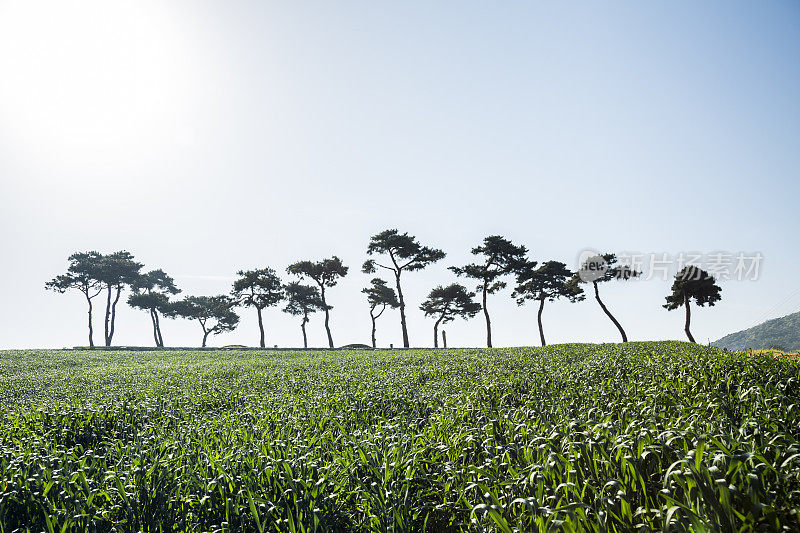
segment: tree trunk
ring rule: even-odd
[[[545,337],[544,337],[542,321],[542,315],[545,299],[543,296],[540,300],[540,306],[538,312],[538,324],[541,342],[541,346],[546,346]]]
[[[376,318],[371,312],[370,314],[372,322],[372,335],[371,333],[372,345],[373,349],[377,348],[376,347]]]
[[[483,305],[483,309],[486,321],[487,331],[487,347],[490,348],[492,347],[491,329],[491,323],[490,318],[487,307],[487,295],[486,282],[484,279],[483,297],[482,295]]]
[[[164,343],[162,334],[160,328],[160,321],[157,310],[154,309],[155,322],[158,339],[159,347],[164,347]]]
[[[110,346],[113,338],[115,326],[115,316],[116,306],[119,300],[121,295],[122,287],[118,285],[117,289],[116,296],[112,304],[111,309],[111,318],[109,334],[107,344],[107,346]]]
[[[260,347],[265,349],[265,333],[263,323],[262,314],[262,310],[260,307],[256,307],[257,311],[259,330],[260,328]]]
[[[325,327],[328,339],[329,344],[329,348],[333,349],[334,345],[330,329],[329,322],[329,310],[326,302],[324,285],[320,284],[321,294],[321,298],[325,312]]]
[[[446,349],[447,349],[447,342],[446,331],[443,330],[442,333],[443,348]]]
[[[200,318],[198,318],[198,322],[200,323],[203,333],[203,338],[201,347],[205,348],[208,335],[210,334],[211,330],[207,330],[205,326],[206,320],[204,320]]]
[[[158,330],[155,315],[155,311],[154,309],[150,309],[150,314],[151,322],[153,327],[153,331],[154,339],[156,347],[160,346],[158,334]]]
[[[690,301],[688,297],[684,297],[684,304],[686,312],[685,321],[685,332],[690,342],[695,343],[696,342],[690,331],[690,321],[691,317],[690,306]]]
[[[626,334],[624,330],[620,324],[610,312],[601,300],[599,294],[598,284],[597,281],[593,281],[595,297],[601,308],[604,312],[610,319],[618,329],[622,337],[622,342],[628,342]]]
[[[441,322],[444,317],[444,315],[443,315],[435,322],[434,329],[434,348],[438,348],[438,328]]]
[[[306,329],[306,324],[308,321],[308,317],[307,312],[305,312],[303,320],[301,322],[301,327],[303,336],[304,348],[307,349],[308,347]]]
[[[405,304],[400,282],[400,274],[397,270],[395,274],[396,278],[396,286],[398,294],[401,323],[402,334],[404,346],[405,348],[409,348],[409,341],[406,322],[405,309]]]
[[[88,318],[89,340],[89,344],[90,348],[94,348],[93,339],[93,330],[92,319],[93,305],[91,299],[86,292],[86,296],[88,304]]]
[[[111,297],[112,289],[110,285],[108,285],[107,290],[107,302],[105,314],[104,331],[104,340],[105,346],[110,346],[109,330],[111,309]]]

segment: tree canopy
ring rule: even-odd
[[[618,320],[614,317],[600,297],[598,285],[600,283],[615,280],[619,280],[626,281],[639,276],[641,273],[626,265],[618,265],[618,260],[616,255],[612,253],[606,253],[587,258],[580,266],[580,270],[573,277],[574,281],[578,283],[592,283],[594,290],[596,300],[603,311],[617,328],[621,335],[623,343],[628,341],[626,333]]]
[[[498,235],[485,237],[482,245],[474,248],[470,251],[474,255],[480,255],[484,257],[483,262],[467,264],[461,267],[449,267],[457,276],[464,276],[478,280],[476,290],[482,291],[482,305],[485,317],[487,329],[487,347],[492,347],[491,322],[487,305],[487,295],[506,287],[506,282],[501,279],[505,276],[517,272],[536,263],[529,263],[526,258],[527,248],[523,246],[516,246],[510,240]]]
[[[696,266],[691,265],[684,268],[676,274],[670,293],[666,298],[666,303],[662,306],[668,310],[672,310],[685,306],[685,332],[690,342],[696,342],[690,330],[691,315],[690,306],[693,299],[698,306],[714,306],[717,301],[721,300],[721,287],[716,284],[715,278],[705,271]]]
[[[376,348],[376,321],[384,312],[387,307],[396,308],[400,305],[395,292],[392,288],[387,286],[386,282],[380,278],[373,278],[369,287],[362,289],[362,293],[366,294],[368,303],[370,306],[370,315],[372,323],[372,334],[371,332],[372,347]],[[380,310],[376,315],[375,311],[380,305]]]
[[[287,272],[298,276],[302,278],[308,278],[314,281],[321,288],[334,287],[338,282],[339,278],[346,276],[350,268],[345,266],[339,257],[335,256],[317,262],[306,260],[297,262],[291,265],[287,268]]]
[[[386,282],[380,278],[373,278],[369,287],[362,289],[361,292],[367,295],[367,301],[373,310],[379,306],[395,308],[399,307],[399,303],[395,292],[392,288],[387,286]]]
[[[721,300],[721,288],[716,283],[715,278],[705,271],[695,266],[687,266],[677,273],[671,288],[671,293],[666,298],[666,303],[663,307],[669,310],[674,310],[694,300],[698,306],[714,306],[717,301]]]
[[[128,304],[133,307],[150,312],[156,346],[164,347],[163,337],[160,328],[159,312],[164,313],[170,313],[170,296],[182,292],[176,286],[173,279],[160,269],[141,274],[131,283],[132,294],[128,298]]]
[[[199,322],[203,331],[203,337],[202,346],[205,347],[209,335],[217,335],[224,332],[234,330],[238,324],[240,319],[233,309],[235,305],[235,301],[229,297],[224,295],[216,296],[188,296],[170,305],[170,314]]]
[[[105,287],[107,291],[106,309],[104,322],[105,330],[105,346],[111,346],[116,324],[116,306],[124,289],[136,283],[140,278],[140,271],[143,265],[135,260],[133,254],[123,250],[101,256],[96,269],[98,279]]]
[[[326,306],[321,299],[319,289],[313,286],[307,285],[297,282],[292,282],[284,285],[284,292],[287,303],[283,310],[285,312],[297,316],[302,316],[301,327],[304,343],[304,348],[308,347],[306,328],[309,319],[308,315],[319,310],[323,310]]]
[[[346,276],[350,268],[345,266],[339,257],[334,256],[330,258],[315,262],[307,260],[297,262],[291,265],[287,268],[287,272],[298,276],[302,279],[307,278],[311,279],[318,285],[325,315],[325,327],[328,339],[329,347],[333,349],[334,345],[330,327],[330,310],[334,308],[327,303],[326,292],[326,288],[335,286],[338,282],[339,278]]]
[[[426,316],[438,316],[434,326],[434,347],[438,347],[438,328],[440,324],[451,322],[457,317],[468,318],[474,317],[481,309],[481,305],[473,300],[475,293],[469,291],[462,285],[456,283],[446,286],[438,286],[430,292],[427,299],[421,304],[420,308]]]
[[[523,305],[527,300],[538,300],[540,304],[537,316],[540,338],[542,346],[546,345],[545,337],[543,331],[542,315],[545,301],[553,301],[560,298],[564,298],[572,302],[584,300],[584,292],[575,278],[572,271],[568,269],[564,263],[557,261],[548,261],[537,267],[530,265],[521,269],[517,277],[517,286],[511,296],[516,298],[519,305]]]
[[[362,267],[363,273],[375,273],[378,267],[393,272],[395,279],[400,311],[401,325],[404,347],[409,347],[409,342],[405,311],[405,303],[400,280],[403,271],[414,271],[422,269],[431,264],[442,259],[447,255],[441,250],[421,245],[416,238],[405,233],[400,234],[397,229],[388,229],[371,237],[367,250],[367,255],[386,255],[391,262],[388,264],[380,263],[373,259],[367,260]]]
[[[284,299],[282,283],[278,275],[272,268],[268,267],[254,270],[239,270],[236,274],[240,277],[234,281],[231,294],[237,305],[253,307],[256,309],[260,334],[260,346],[265,348],[265,333],[262,312],[264,308],[276,305]]]
[[[83,293],[88,305],[88,338],[90,347],[94,347],[92,318],[93,312],[92,299],[100,293],[103,287],[99,277],[98,268],[103,255],[95,251],[79,252],[70,255],[68,259],[69,265],[65,274],[59,275],[45,284],[45,288],[62,294],[69,290],[76,290]]]
[[[567,268],[563,262],[555,261],[547,261],[537,268],[534,267],[536,263],[531,263],[528,267],[521,270],[517,277],[517,286],[511,295],[516,299],[520,306],[528,300],[542,300],[553,301],[560,298],[565,298],[572,302],[584,299],[584,291],[573,277],[573,272]]]
[[[397,272],[405,270],[410,271],[420,270],[432,263],[442,259],[447,255],[441,250],[421,245],[416,238],[405,233],[400,234],[397,229],[388,229],[371,237],[367,250],[368,255],[387,254],[392,262],[391,266],[380,264],[373,260],[369,260],[364,263],[363,272],[368,273],[375,273],[375,267],[383,268]]]

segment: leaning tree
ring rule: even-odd
[[[672,310],[685,306],[685,332],[690,342],[696,342],[690,331],[691,312],[689,307],[693,298],[698,306],[714,306],[717,301],[721,300],[721,287],[716,284],[714,277],[707,272],[695,266],[691,265],[684,268],[676,274],[672,287],[672,293],[666,297],[666,303],[662,306],[668,310]]]
[[[265,349],[265,333],[262,314],[264,308],[276,305],[284,298],[281,280],[272,268],[267,267],[261,269],[245,271],[241,270],[237,272],[239,278],[233,282],[232,296],[238,305],[256,308],[260,335],[260,347]]]
[[[65,274],[59,275],[45,284],[45,288],[60,293],[64,293],[68,290],[77,290],[83,294],[88,304],[88,314],[89,346],[94,348],[92,319],[93,307],[92,299],[99,295],[103,287],[98,275],[98,270],[102,255],[94,250],[87,252],[78,252],[68,256],[69,265]]]
[[[329,324],[330,317],[329,312],[333,307],[327,304],[326,295],[326,289],[334,286],[338,283],[338,279],[347,275],[349,267],[345,266],[336,255],[331,258],[315,262],[306,260],[295,263],[286,268],[288,273],[296,275],[302,279],[308,278],[315,282],[319,288],[320,295],[325,313],[325,326],[328,339],[329,347],[333,349],[334,345]]]
[[[512,293],[512,297],[516,298],[518,305],[522,305],[529,300],[539,300],[538,319],[539,334],[542,346],[546,346],[542,322],[542,315],[545,301],[553,301],[562,297],[572,302],[584,300],[584,292],[573,276],[573,272],[568,269],[564,263],[557,261],[547,261],[536,269],[532,263],[526,268],[521,269],[517,276],[517,286]]]
[[[506,287],[506,282],[500,279],[509,274],[515,273],[522,267],[528,265],[525,257],[528,250],[523,246],[516,246],[509,240],[501,236],[495,235],[484,238],[483,245],[472,249],[471,254],[480,255],[484,258],[482,262],[469,264],[462,267],[450,267],[450,270],[460,276],[464,276],[478,280],[477,290],[482,292],[482,307],[486,322],[487,340],[487,347],[492,348],[492,341],[491,322],[487,305],[487,295]]]
[[[163,314],[171,312],[169,296],[182,292],[176,286],[173,279],[160,268],[140,275],[131,284],[132,293],[127,300],[130,306],[149,312],[153,328],[155,343],[157,347],[164,347],[163,337],[160,328],[159,312]]]
[[[317,287],[302,284],[298,282],[292,282],[285,285],[283,289],[287,303],[283,311],[295,316],[302,316],[301,323],[301,327],[303,338],[304,348],[308,348],[306,325],[309,321],[309,314],[313,313],[326,307],[321,298],[320,293]]]
[[[107,292],[105,316],[105,346],[111,346],[115,329],[116,307],[122,292],[126,287],[130,287],[139,277],[142,264],[135,261],[133,255],[125,250],[102,256],[98,266],[98,279],[103,285]]]
[[[395,292],[392,288],[387,286],[385,280],[378,278],[371,279],[371,286],[363,289],[361,292],[367,295],[367,300],[370,307],[370,315],[372,323],[371,337],[372,343],[372,347],[376,349],[376,320],[383,314],[387,307],[396,308],[400,305]],[[378,307],[381,307],[377,314],[375,312]]]
[[[626,333],[618,320],[614,317],[600,298],[599,289],[599,284],[605,282],[616,280],[626,281],[641,275],[641,272],[635,270],[627,265],[617,265],[618,260],[615,254],[610,253],[589,257],[580,267],[579,272],[575,274],[574,278],[576,282],[587,283],[592,283],[596,300],[603,311],[616,327],[621,335],[623,343],[628,341]]]
[[[216,296],[188,296],[170,305],[170,315],[198,321],[201,326],[203,333],[202,348],[206,347],[208,335],[217,335],[224,332],[234,330],[238,324],[240,317],[233,311],[236,303],[233,299],[225,295]]]
[[[461,284],[452,284],[446,287],[440,286],[433,289],[429,294],[427,299],[421,304],[420,308],[426,316],[433,316],[437,318],[434,324],[434,348],[438,348],[438,329],[440,324],[450,322],[457,317],[468,318],[474,317],[481,310],[481,305],[473,300],[475,293],[469,291]]]
[[[372,259],[365,262],[362,268],[363,273],[375,273],[377,267],[389,270],[394,274],[399,304],[402,334],[404,347],[408,349],[409,343],[405,312],[405,303],[400,281],[402,272],[420,270],[431,264],[444,258],[446,254],[440,250],[423,246],[415,238],[406,233],[400,234],[397,229],[389,229],[371,237],[367,250],[367,255],[375,255],[382,254],[388,256],[391,264],[382,264]]]

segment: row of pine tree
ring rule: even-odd
[[[235,329],[240,320],[236,307],[253,307],[257,313],[261,348],[265,347],[264,309],[285,302],[284,311],[300,317],[304,348],[308,347],[306,328],[310,314],[324,311],[324,322],[329,348],[335,347],[330,326],[330,311],[334,308],[327,302],[326,291],[349,273],[349,268],[336,256],[318,261],[303,260],[289,265],[286,271],[297,280],[285,284],[271,267],[239,271],[229,295],[173,297],[181,292],[172,278],[160,269],[144,272],[142,265],[127,250],[106,254],[90,251],[70,255],[67,272],[46,283],[45,288],[62,293],[75,289],[84,295],[88,305],[89,346],[94,348],[93,299],[105,294],[104,344],[111,347],[115,329],[117,305],[124,291],[129,288],[128,305],[149,313],[152,323],[155,346],[164,347],[160,323],[161,317],[195,319],[202,328],[202,347],[206,346],[209,336]],[[520,306],[531,300],[538,302],[538,322],[541,344],[546,344],[542,323],[545,302],[563,298],[574,303],[585,298],[583,285],[591,284],[598,304],[619,331],[623,342],[628,342],[625,330],[600,298],[599,284],[608,281],[633,279],[641,274],[626,265],[619,265],[615,254],[603,254],[587,259],[577,272],[570,271],[564,263],[552,260],[539,263],[528,258],[528,250],[501,236],[488,236],[470,252],[478,258],[474,263],[448,268],[457,276],[475,281],[475,293],[459,283],[435,287],[420,307],[425,315],[434,319],[434,348],[439,346],[440,326],[458,317],[471,318],[482,311],[486,320],[486,347],[492,347],[491,320],[487,305],[488,296],[507,286],[509,278],[515,281],[512,296]],[[447,256],[443,251],[420,244],[414,236],[389,229],[372,236],[367,248],[368,259],[361,268],[364,273],[384,272],[394,280],[394,289],[381,277],[375,277],[364,290],[372,323],[372,348],[376,347],[376,321],[387,308],[399,309],[404,348],[410,346],[406,322],[406,308],[401,281],[403,273],[423,269]],[[688,266],[677,273],[664,307],[669,310],[685,307],[685,332],[690,342],[695,342],[690,330],[690,303],[712,306],[721,299],[721,289],[711,275],[695,266]],[[480,302],[474,300],[480,292]]]

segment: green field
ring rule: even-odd
[[[799,530],[800,495],[800,363],[763,354],[737,354],[676,342],[560,346],[548,348],[329,352],[181,351],[154,352],[0,351],[0,531],[177,531],[482,531],[546,531],[560,527],[567,531],[694,530],[742,531]]]

